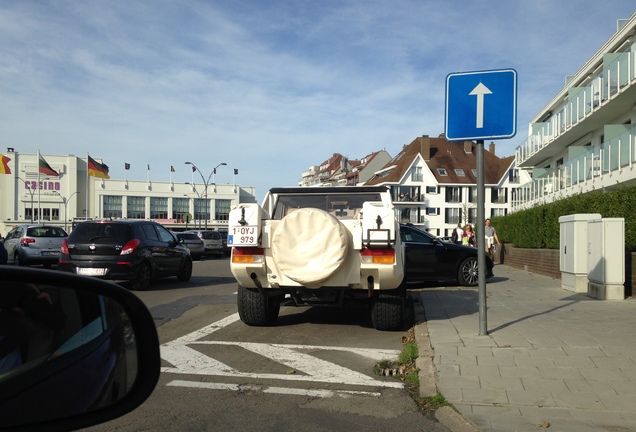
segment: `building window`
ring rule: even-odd
[[[227,221],[229,217],[229,213],[231,208],[231,200],[219,199],[215,201],[215,219],[218,221]]]
[[[446,176],[448,175],[446,169],[442,168],[438,168],[437,170],[440,176]]]
[[[477,209],[475,208],[469,208],[468,211],[468,223],[471,224],[475,224],[477,220]]]
[[[508,173],[510,183],[518,183],[520,182],[519,175],[519,170],[517,169],[510,169]]]
[[[103,196],[103,218],[122,218],[122,196]]]
[[[457,176],[465,176],[464,170],[462,169],[455,169],[455,172]]]
[[[189,212],[189,204],[190,198],[172,198],[172,208],[173,212],[172,214],[172,218],[177,220],[180,222],[185,222],[185,214]]]
[[[145,204],[146,200],[145,197],[135,196],[127,196],[127,218],[132,219],[146,219],[145,210]]]
[[[447,224],[451,224],[455,225],[461,222],[461,209],[459,208],[447,208],[445,211],[445,223]]]
[[[430,207],[426,209],[426,211],[427,215],[432,216],[439,215],[439,208],[430,208]]]
[[[210,204],[209,206],[210,200],[208,199],[202,199],[198,198],[194,200],[194,220],[210,220]]]
[[[422,182],[423,180],[423,178],[422,167],[415,167],[412,174],[411,179],[412,181],[417,182]]]
[[[503,204],[507,203],[507,198],[506,189],[502,188],[492,188],[491,191],[491,203],[499,204]]]
[[[427,186],[426,189],[426,193],[429,194],[437,194],[438,192],[438,187],[436,186]]]
[[[55,220],[59,221],[60,219],[59,210],[58,208],[55,208],[51,209],[51,220]]]
[[[451,203],[460,203],[462,200],[462,188],[460,187],[446,187],[446,202]]]
[[[493,208],[491,211],[491,217],[501,216],[505,216],[507,213],[507,209],[503,208]]]
[[[477,201],[477,188],[475,187],[469,187],[468,190],[468,202],[471,203],[476,203]]]
[[[168,198],[162,197],[150,197],[150,219],[168,219]]]

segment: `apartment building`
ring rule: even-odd
[[[391,156],[384,150],[380,150],[372,153],[360,159],[352,160],[338,153],[334,153],[331,157],[319,165],[309,167],[309,169],[301,174],[301,179],[298,183],[299,186],[307,187],[310,186],[354,186],[365,182],[371,178],[377,170],[383,167],[387,162],[391,160]]]
[[[636,183],[636,12],[628,19],[618,20],[615,34],[572,76],[567,77],[565,86],[532,120],[529,126],[528,137],[515,151],[515,165],[523,171],[530,173],[531,179],[511,191],[511,210],[515,211],[565,198],[572,195],[597,190],[610,190],[621,185],[632,185]]]

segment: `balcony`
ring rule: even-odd
[[[603,55],[603,69],[595,75],[590,75],[583,86],[570,88],[563,104],[555,110],[545,122],[533,123],[531,133],[527,140],[515,150],[516,166],[531,167],[561,152],[576,139],[601,127],[619,113],[631,110],[636,98],[636,57],[631,51],[621,53],[611,53]],[[569,133],[576,127],[575,135]]]
[[[556,169],[550,170],[539,177],[513,190],[512,210],[517,211],[537,205],[558,200],[577,193],[582,193],[605,188],[610,189],[620,184],[631,183],[635,181],[632,169],[636,164],[636,125],[599,146],[593,148],[569,160]]]

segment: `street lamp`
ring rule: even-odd
[[[34,208],[33,210],[34,198],[34,190],[26,185],[26,181],[21,178],[18,175],[17,178],[23,182],[27,191],[29,191],[31,198],[31,222],[32,224],[34,220],[33,215]]]
[[[51,191],[59,196],[60,196],[64,205],[64,228],[66,232],[67,230],[67,206],[70,200],[73,196],[79,192],[80,191],[77,191],[71,194],[68,198],[68,199],[63,196],[57,191]]]
[[[214,168],[206,180],[203,174],[196,165],[189,161],[184,163],[190,165],[191,165],[193,170],[199,172],[203,182],[205,188],[204,191],[205,203],[207,207],[205,214],[205,228],[207,231],[207,222],[209,218],[208,215],[210,208],[208,201],[208,195],[207,191],[210,184],[210,178],[215,174],[218,167],[223,165],[227,165],[225,162],[221,163]]]
[[[197,210],[196,205],[197,201],[192,197],[186,194],[183,195],[189,198],[192,198],[193,202],[193,207],[194,215],[193,215],[195,223],[195,229],[196,227],[197,220],[199,220],[199,228],[201,228],[201,218],[197,219]],[[201,209],[201,201],[203,200],[202,195],[198,193],[197,189],[195,184],[189,182],[185,182],[185,184],[191,185],[193,189],[194,194],[195,193],[199,200],[200,207]]]

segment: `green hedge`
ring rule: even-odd
[[[525,210],[512,213],[505,216],[492,217],[492,225],[496,227],[497,233],[500,241],[513,244],[521,248],[540,248],[559,249],[560,216],[581,213],[599,213],[604,218],[621,217],[625,219],[625,247],[627,251],[636,251],[636,197],[636,187],[621,187],[610,192],[595,191],[583,194],[578,194],[552,203],[541,205]]]

